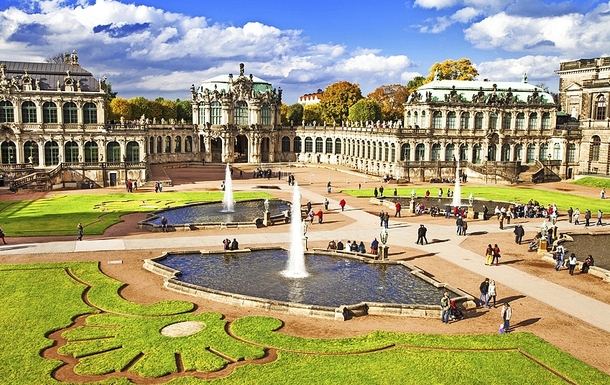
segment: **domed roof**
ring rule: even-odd
[[[211,91],[216,90],[220,92],[224,91],[228,92],[233,84],[243,82],[251,83],[253,90],[263,92],[273,90],[272,84],[269,82],[252,75],[246,76],[244,74],[244,66],[242,62],[240,65],[240,75],[235,78],[232,74],[224,75],[219,75],[209,79],[202,81],[199,91],[203,91],[207,89]]]

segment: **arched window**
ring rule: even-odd
[[[432,123],[432,128],[434,129],[438,129],[442,128],[442,113],[439,111],[435,111],[433,112]]]
[[[600,152],[601,140],[599,136],[596,135],[592,137],[592,139],[590,147],[590,155],[589,157],[590,161],[599,161]]]
[[[596,112],[595,117],[596,115],[596,120],[604,120],[606,117],[606,110],[607,108],[606,99],[604,95],[599,95],[596,100]]]
[[[461,114],[461,122],[460,120],[461,129],[466,130],[470,129],[469,128],[470,114],[467,112],[465,112]]]
[[[222,124],[222,107],[220,102],[216,101],[215,101],[211,103],[211,124],[214,125],[218,125]]]
[[[523,145],[521,144],[516,144],[514,150],[514,154],[513,161],[522,161],[523,159]]]
[[[87,163],[97,163],[99,158],[98,151],[98,146],[96,142],[89,141],[87,142],[86,142],[84,147],[85,157],[84,156],[86,164]]]
[[[297,153],[301,152],[302,148],[302,142],[301,138],[297,136],[297,137],[294,138],[293,148],[294,146],[294,152]]]
[[[331,138],[327,138],[326,141],[325,149],[325,153],[333,154],[333,139]]]
[[[391,162],[395,162],[396,160],[396,147],[394,143],[393,142],[390,146],[390,156],[391,156],[390,160]]]
[[[451,143],[447,145],[445,151],[445,158],[447,161],[456,160],[455,157],[455,145]]]
[[[202,102],[200,105],[199,103],[198,116],[198,120],[199,124],[205,124],[206,122],[206,107]]]
[[[310,137],[306,137],[305,140],[305,151],[306,153],[310,153],[313,152],[313,139]]]
[[[420,120],[420,124],[421,128],[427,128],[428,125],[426,119],[426,112],[424,111],[421,112]]]
[[[157,137],[157,150],[156,152],[160,154],[161,153],[163,152],[162,137],[158,136],[160,137]]]
[[[412,124],[412,120],[411,122],[412,117],[411,113],[409,110],[406,114],[406,125],[409,126]]]
[[[126,162],[139,162],[140,160],[140,151],[138,142],[135,141],[131,141],[127,143],[126,148]]]
[[[267,126],[271,125],[271,109],[268,103],[266,102],[265,101],[262,105],[261,110],[261,124],[265,126]]]
[[[431,152],[431,156],[430,160],[433,161],[438,161],[440,160],[441,146],[439,143],[435,143],[432,145]]]
[[[534,145],[532,144],[528,144],[527,148],[526,159],[526,163],[534,163],[536,159],[535,152],[536,150]]]
[[[14,142],[5,140],[0,144],[1,160],[2,164],[16,164],[16,146]]]
[[[167,153],[171,153],[171,138],[170,136],[166,136],[165,139],[165,148],[164,152]]]
[[[502,129],[503,131],[510,130],[512,117],[511,113],[505,113],[503,114],[502,123]]]
[[[516,130],[524,130],[525,128],[525,114],[523,113],[518,113],[516,119]]]
[[[386,141],[386,143],[384,143],[384,161],[388,161],[390,159],[389,156],[389,145]]]
[[[567,162],[571,163],[575,163],[576,161],[576,144],[572,143],[569,143],[567,149]]]
[[[510,145],[508,144],[503,144],[501,150],[501,161],[506,162],[510,161]]]
[[[282,136],[282,151],[283,153],[287,153],[290,152],[290,139],[288,136],[284,136],[283,138]]]
[[[44,147],[45,155],[45,166],[54,166],[59,164],[59,147],[56,141],[50,141],[45,143]]]
[[[66,124],[76,124],[77,122],[77,107],[75,103],[71,102],[68,102],[63,105],[63,122]]]
[[[474,129],[478,131],[481,130],[483,130],[483,126],[484,114],[480,112],[478,112],[477,114],[476,112],[475,118]]]
[[[78,157],[79,155],[79,151],[78,144],[73,141],[69,141],[64,144],[64,161],[68,163],[78,163],[79,161]]]
[[[0,101],[0,123],[10,123],[14,122],[14,111],[12,103],[9,101]]]
[[[425,145],[422,143],[418,143],[415,149],[415,161],[424,161],[425,159]]]
[[[36,110],[36,106],[33,102],[29,101],[26,101],[22,103],[22,122],[25,123],[36,123],[37,121]]]
[[[322,153],[323,151],[323,145],[324,143],[322,138],[320,137],[316,137],[315,141],[316,153]]]
[[[469,148],[467,144],[464,144],[460,146],[460,161],[466,161],[468,160],[468,156]]]
[[[111,142],[109,142],[106,147],[106,158],[107,162],[122,162],[121,155],[121,151],[119,143],[115,141]]]
[[[472,163],[480,163],[482,162],[481,157],[481,145],[479,144],[475,144],[473,147],[472,159]]]
[[[498,116],[497,114],[492,112],[489,116],[489,129],[493,131],[496,131],[498,127],[497,128]]]
[[[401,161],[408,161],[410,160],[411,150],[410,144],[406,143],[401,145]]]
[[[547,160],[548,150],[548,144],[544,143],[542,143],[541,145],[540,143],[539,156],[538,160],[545,162],[543,161]]]
[[[561,155],[561,147],[559,143],[555,143],[553,147],[553,159],[558,160],[562,158]]]
[[[93,103],[86,103],[83,108],[83,114],[84,124],[96,124],[97,122],[97,109],[95,104]]]
[[[488,150],[487,157],[489,161],[495,161],[497,160],[496,155],[497,149],[495,144],[491,144],[488,146]]]
[[[418,118],[419,120],[418,112],[416,111],[414,111],[413,116],[413,123],[414,125],[418,125],[419,123]]]
[[[449,129],[455,129],[456,127],[456,114],[454,111],[450,111],[447,115],[446,128]]]
[[[43,123],[57,123],[58,121],[57,107],[55,103],[51,102],[45,102],[43,105],[42,109],[43,115]]]
[[[342,143],[340,139],[336,138],[338,139],[335,139],[335,154],[341,154],[342,147]]]
[[[155,150],[155,144],[154,137],[150,137],[149,140],[149,152],[150,154],[154,154]]]
[[[185,152],[187,153],[191,153],[193,150],[193,140],[191,136],[187,136],[185,139]]]
[[[39,152],[38,145],[36,142],[32,141],[28,141],[23,145],[25,161],[28,163],[35,164],[33,165],[38,165],[39,161]]]
[[[538,117],[537,113],[534,112],[529,115],[528,125],[528,129],[531,130],[537,130],[538,128]]]
[[[177,136],[174,141],[174,152],[177,153],[181,153],[182,151],[182,140],[180,136]]]
[[[551,120],[550,115],[548,112],[544,112],[542,116],[542,129],[545,130],[550,130],[551,126]]]
[[[246,102],[244,101],[237,101],[234,105],[234,124],[237,125],[247,125],[249,124],[248,113],[248,106]]]
[[[377,144],[378,143],[374,142],[372,144],[372,159],[375,160],[377,159]]]

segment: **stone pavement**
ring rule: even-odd
[[[604,303],[548,281],[535,277],[508,265],[490,267],[485,265],[483,256],[464,249],[459,246],[464,237],[456,236],[454,226],[427,224],[429,241],[435,240],[427,245],[415,245],[418,224],[390,221],[388,246],[393,247],[409,247],[432,253],[446,261],[460,266],[484,277],[492,268],[496,282],[544,303],[603,330],[610,332],[610,305]],[[16,255],[46,253],[65,253],[107,250],[170,249],[165,241],[157,242],[160,235],[152,233],[144,236],[71,241],[9,245],[0,246],[0,256],[11,254]],[[377,237],[380,230],[378,217],[348,204],[342,213],[335,195],[329,196],[330,208],[353,220],[349,224],[333,230],[318,230],[317,226],[308,233],[309,241],[326,242],[331,239],[342,240],[354,239],[371,241],[373,237]],[[226,237],[215,231],[202,230],[196,236],[171,233],[171,247],[215,250],[220,249],[222,238]],[[288,226],[278,226],[278,232],[239,232],[239,240],[241,245],[288,244]],[[322,202],[326,196],[319,194],[306,186],[301,187],[302,201]],[[489,224],[470,222],[469,233],[480,231],[489,233],[500,232],[497,228],[490,229]],[[537,230],[535,224],[524,224],[526,232]],[[479,293],[472,293],[477,299]]]

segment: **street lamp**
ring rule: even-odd
[[[388,235],[387,229],[384,228],[380,233],[380,239],[383,246],[385,246],[388,240],[389,233]]]
[[[380,239],[382,244],[379,248],[378,252],[378,256],[381,260],[388,259],[388,246],[386,245],[388,238],[388,234],[387,229],[384,228],[380,233]]]

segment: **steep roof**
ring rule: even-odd
[[[34,79],[38,79],[41,90],[57,90],[57,82],[63,85],[64,79],[67,75],[68,70],[72,78],[80,84],[82,92],[100,92],[100,86],[98,80],[94,78],[90,72],[84,69],[77,64],[55,63],[36,63],[24,62],[0,61],[0,62],[6,65],[6,74],[8,78],[14,77],[20,80],[26,71]]]

